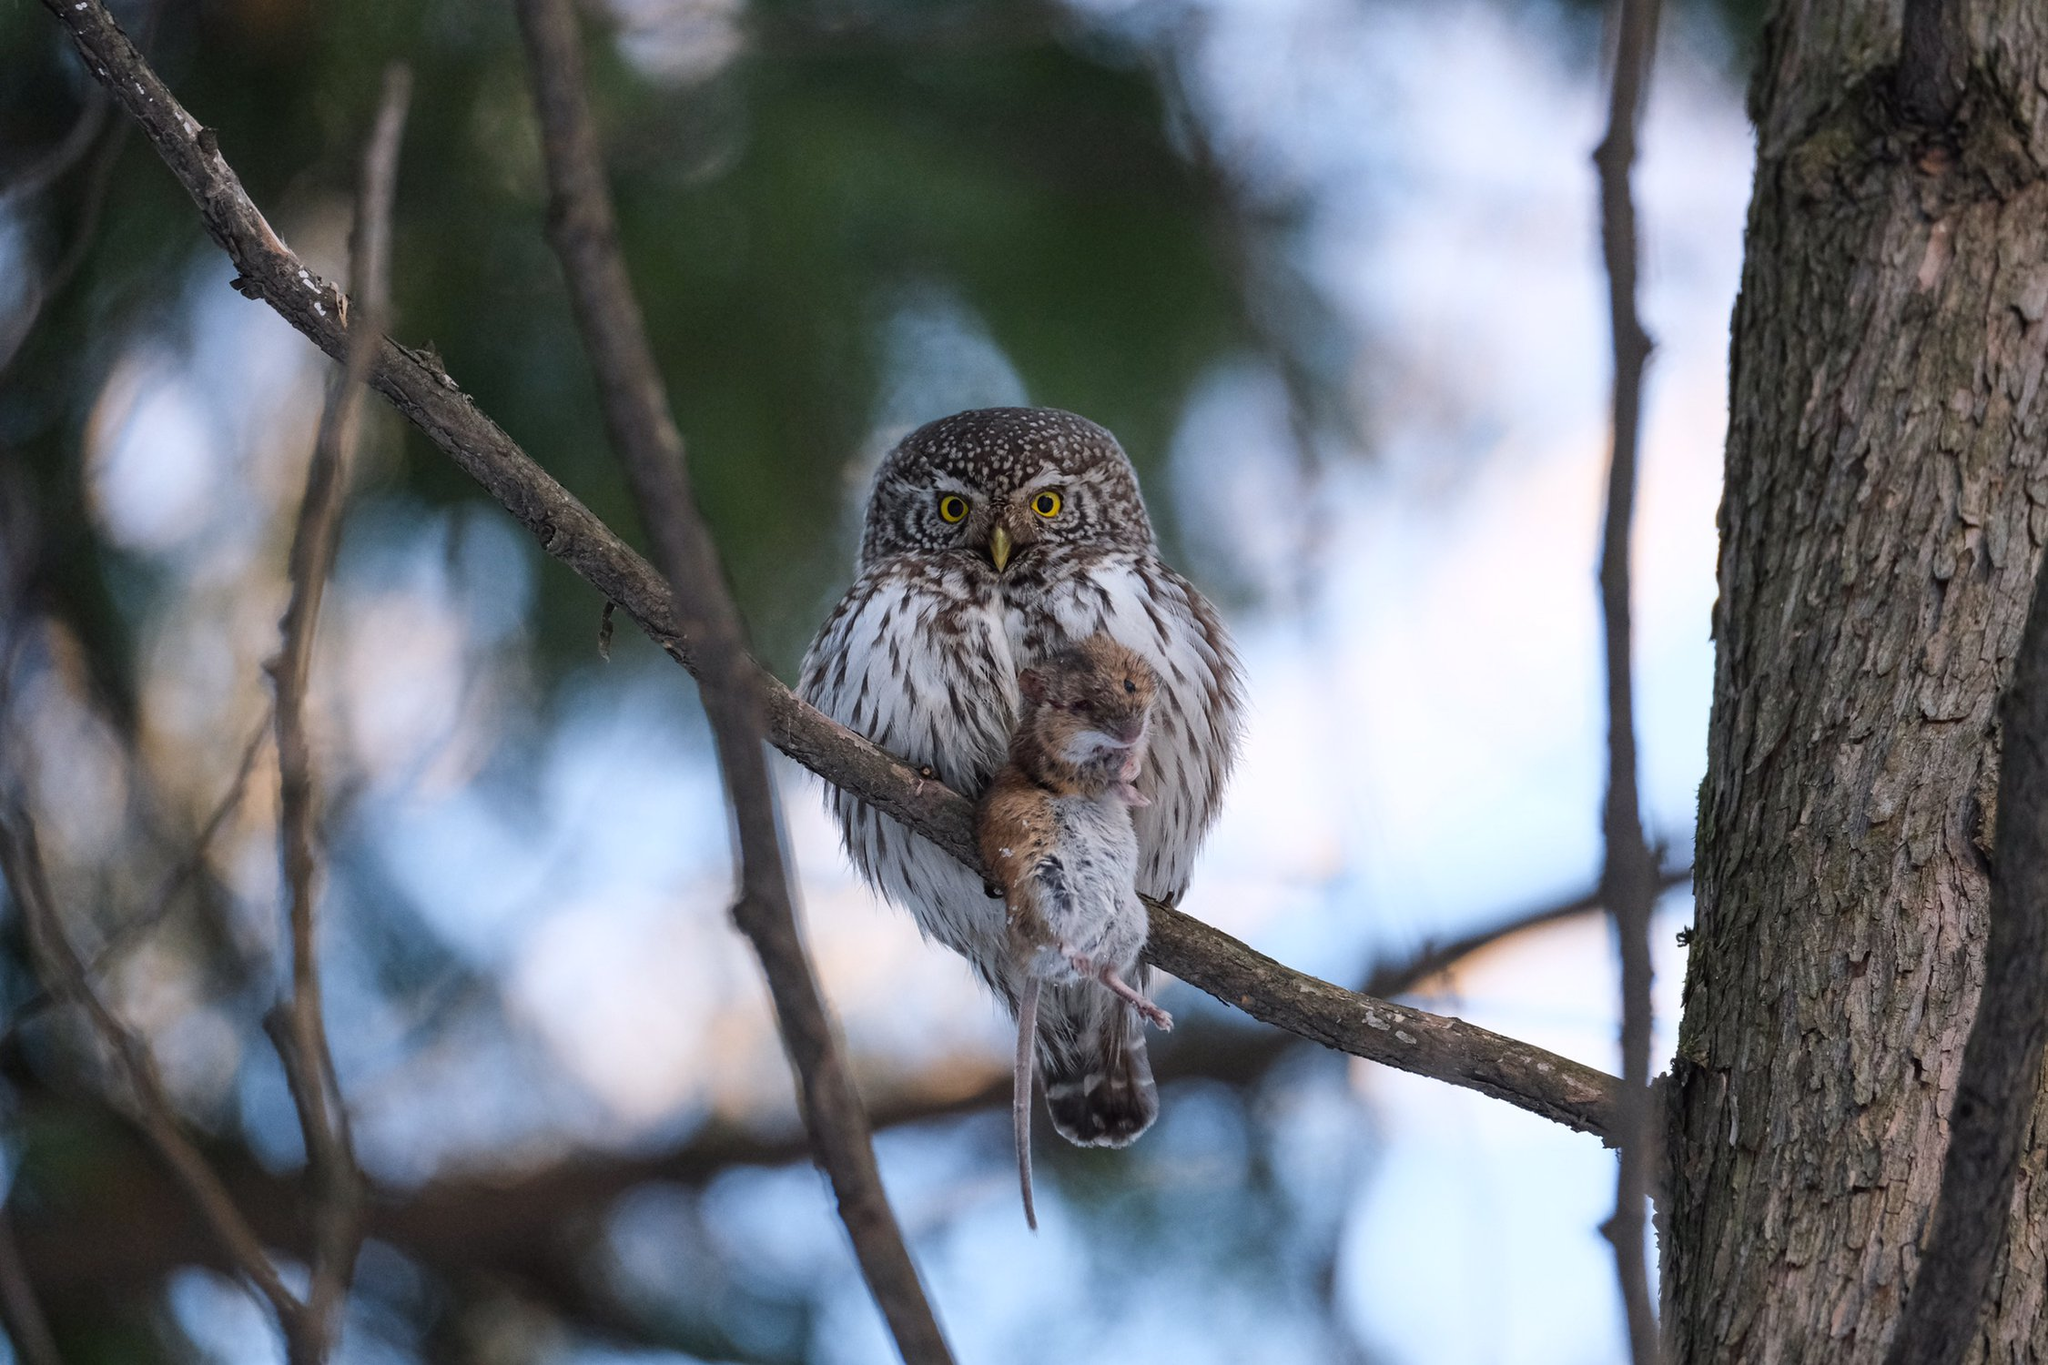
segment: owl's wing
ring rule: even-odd
[[[1235,650],[1216,610],[1192,584],[1150,554],[1101,555],[1055,586],[1048,606],[1067,642],[1101,631],[1142,655],[1158,675],[1160,691],[1154,707],[1151,745],[1139,786],[1154,802],[1132,812],[1140,849],[1140,890],[1172,902],[1185,890],[1195,853],[1216,816],[1241,738],[1243,709],[1242,675]]]

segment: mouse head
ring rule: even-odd
[[[1103,634],[1096,634],[1059,653],[1038,668],[1022,671],[1017,682],[1025,704],[1018,735],[1050,770],[1041,777],[1057,777],[1086,786],[1100,787],[1133,779],[1142,765],[1148,735],[1150,710],[1157,690],[1157,678],[1142,657]]]

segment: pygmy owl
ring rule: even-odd
[[[1148,755],[1134,786],[1150,803],[1131,810],[1138,843],[1137,890],[1170,904],[1182,896],[1197,849],[1216,814],[1241,729],[1241,681],[1237,657],[1215,609],[1189,582],[1162,563],[1130,460],[1108,430],[1075,415],[1051,409],[1001,408],[962,412],[915,429],[882,461],[866,509],[856,581],[821,627],[805,658],[798,690],[812,705],[914,765],[929,766],[952,788],[976,797],[1004,762],[1018,709],[1017,674],[1100,632],[1139,654],[1158,679]],[[1157,1115],[1157,1098],[1139,1019],[1099,985],[1047,986],[1038,1019],[1038,1063],[1054,1128],[1076,1144],[1121,1146],[1138,1137]],[[1003,904],[987,895],[980,875],[842,791],[832,797],[850,856],[869,881],[912,912],[923,932],[961,953],[1013,1011],[1024,985],[1011,963]]]

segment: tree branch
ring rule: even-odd
[[[701,677],[701,664],[682,635],[661,577],[494,424],[431,358],[381,338],[369,382],[529,530],[550,554],[631,615],[652,640]],[[160,155],[194,199],[209,230],[239,268],[238,289],[265,302],[329,355],[341,355],[346,332],[336,312],[337,293],[309,272],[271,230],[221,156],[213,133],[190,118],[109,18],[100,0],[43,0],[74,38],[92,70],[149,136]],[[787,756],[966,862],[975,863],[971,802],[812,709],[751,660],[740,660],[748,685],[764,709],[767,738]],[[1532,1047],[1445,1020],[1463,1031],[1442,1035],[1428,1054],[1384,1044],[1356,1054],[1485,1092],[1605,1138],[1613,1136],[1617,1078]],[[1354,1018],[1394,1007],[1291,971],[1184,915],[1154,907],[1150,944],[1153,957],[1192,985],[1265,1019],[1292,1017],[1285,997],[1308,991],[1334,992],[1327,1005]],[[1322,1031],[1306,1035],[1342,1047]],[[1433,1018],[1418,1011],[1402,1010],[1404,1018]]]
[[[782,850],[760,705],[741,622],[711,538],[694,503],[685,455],[622,258],[593,115],[589,109],[576,16],[568,0],[520,0],[518,11],[529,59],[551,193],[549,234],[564,269],[575,314],[597,376],[606,426],[650,533],[684,636],[694,642],[701,693],[734,818],[739,890],[732,917],[760,957],[818,1161],[827,1174],[864,1277],[908,1365],[950,1365],[952,1357],[887,1198],[873,1151],[871,1129],[799,933]]]
[[[230,1264],[256,1287],[289,1331],[304,1308],[285,1286],[257,1236],[199,1150],[184,1133],[146,1045],[111,1012],[90,987],[83,964],[64,929],[51,893],[30,817],[25,809],[12,802],[0,814],[0,865],[26,929],[32,955],[46,987],[62,1003],[78,1010],[101,1042],[115,1073],[114,1102],[154,1145],[178,1184],[198,1210]]]
[[[2040,1088],[2044,1037],[2048,1037],[2048,556],[2036,573],[2033,597],[2001,715],[2001,753],[1982,993],[1966,1044],[1949,1122],[1949,1139],[1928,1239],[1885,1359],[1888,1365],[1960,1365],[1978,1340],[1994,1262],[2002,1246]]]
[[[298,1110],[315,1204],[316,1225],[306,1312],[285,1326],[293,1365],[316,1365],[328,1353],[361,1240],[362,1184],[325,1028],[315,929],[316,855],[313,763],[303,715],[320,608],[336,553],[341,515],[359,436],[363,381],[388,311],[390,226],[399,150],[411,88],[410,70],[395,63],[386,68],[377,116],[364,154],[351,246],[349,306],[355,313],[341,368],[332,376],[311,460],[290,559],[292,595],[281,625],[282,648],[268,666],[276,688],[274,716],[280,777],[280,841],[288,896],[292,968],[291,987],[272,1034]]]
[[[146,908],[111,931],[87,964],[88,981],[101,976],[115,957],[131,943],[150,932],[167,917],[180,892],[206,869],[212,843],[245,794],[248,782],[272,723],[268,712],[246,744],[231,782],[192,841],[192,847],[161,881]],[[0,1028],[0,1045],[4,1045],[16,1032],[54,1002],[49,991],[39,988],[18,1006],[4,1028]]]
[[[1638,457],[1642,380],[1651,345],[1636,311],[1637,231],[1630,181],[1641,105],[1655,50],[1659,0],[1616,0],[1616,43],[1608,130],[1594,157],[1599,176],[1603,248],[1609,283],[1614,361],[1611,452],[1599,576],[1605,639],[1609,769],[1603,822],[1605,850],[1601,894],[1615,922],[1621,973],[1623,1077],[1619,1095],[1620,1154],[1615,1211],[1602,1230],[1612,1244],[1634,1365],[1655,1365],[1662,1357],[1645,1253],[1645,1210],[1658,1149],[1649,1087],[1652,1032],[1650,920],[1657,889],[1656,861],[1645,840],[1640,815],[1633,713],[1629,554]]]
[[[548,1240],[566,1229],[584,1227],[615,1198],[651,1182],[699,1188],[736,1167],[778,1167],[803,1160],[811,1153],[807,1135],[783,1136],[714,1120],[668,1151],[645,1154],[575,1154],[530,1171],[493,1171],[442,1177],[415,1191],[376,1191],[366,1206],[369,1233],[429,1265],[510,1270],[534,1253],[556,1256]],[[176,1202],[180,1197],[130,1161],[103,1168],[93,1192],[106,1205],[46,1207],[20,1229],[36,1290],[56,1305],[102,1298],[109,1286],[149,1283],[176,1265],[215,1257],[204,1228],[188,1226]],[[1257,1030],[1191,1020],[1162,1042],[1154,1063],[1162,1086],[1202,1079],[1242,1089],[1256,1084],[1290,1048],[1306,1040],[1278,1030]],[[875,1131],[992,1111],[1009,1105],[1012,1075],[993,1060],[963,1088],[942,1096],[915,1089],[883,1093],[869,1107]],[[290,1250],[308,1242],[291,1182],[243,1159],[218,1162],[236,1199],[268,1242]],[[1517,912],[1460,943],[1473,952],[1520,932],[1601,909],[1589,893],[1561,903]],[[1448,949],[1429,949],[1373,969],[1370,979],[1389,994],[1399,993],[1456,964]],[[106,1237],[109,1217],[149,1233]]]
[[[0,1202],[0,1326],[4,1326],[9,1342],[23,1365],[63,1365],[55,1340],[36,1294],[29,1270],[14,1232],[12,1220],[4,1205]]]
[[[104,92],[95,89],[88,92],[78,115],[63,137],[43,155],[32,160],[11,179],[0,185],[0,212],[12,212],[65,176],[89,151],[105,125],[110,107]]]
[[[1439,946],[1428,942],[1408,958],[1376,967],[1360,989],[1363,994],[1390,998],[1406,993],[1429,978],[1449,970],[1464,959],[1511,936],[1606,908],[1598,886],[1578,897],[1541,908],[1522,911],[1489,926]],[[1656,873],[1654,885],[1656,896],[1690,882],[1693,873],[1690,865],[1663,868]]]

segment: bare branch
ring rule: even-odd
[[[114,1015],[90,988],[83,964],[64,929],[51,893],[30,817],[17,803],[0,812],[0,865],[26,928],[32,956],[45,986],[61,1003],[78,1009],[104,1047],[115,1074],[112,1099],[153,1144],[174,1177],[201,1214],[230,1264],[251,1282],[272,1307],[289,1332],[303,1309],[282,1281],[255,1234],[212,1169],[184,1133],[146,1045]]]
[[[1610,1138],[1618,1132],[1615,1079],[1590,1067],[1447,1016],[1434,1015],[1359,994],[1291,969],[1204,923],[1150,899],[1152,930],[1146,956],[1155,964],[1258,1019],[1347,1053],[1486,1094],[1577,1129]]]
[[[1888,1365],[1960,1365],[1979,1339],[1994,1262],[2003,1247],[2022,1155],[2026,1152],[2040,1087],[2044,1037],[2048,1037],[2048,557],[2037,570],[2033,597],[2001,716],[2002,737],[1983,987],[1965,1048],[1949,1122],[1949,1139],[1930,1233],[1885,1359]]]
[[[544,549],[634,618],[646,634],[693,673],[701,672],[660,576],[490,420],[431,357],[382,338],[369,382],[535,536]],[[108,17],[100,0],[43,0],[73,37],[96,74],[137,122],[194,199],[209,230],[241,271],[237,287],[266,303],[329,355],[341,355],[347,331],[336,313],[338,296],[278,240],[219,153],[215,137],[189,117]],[[975,862],[971,802],[809,707],[751,660],[741,660],[749,685],[765,711],[768,740],[794,760],[964,861]],[[1474,1030],[1441,1042],[1458,1064],[1440,1076],[1607,1137],[1617,1079],[1523,1044]],[[1249,1011],[1255,1001],[1274,1019],[1292,1017],[1276,997],[1300,986],[1338,989],[1272,963],[1272,972],[1246,972],[1234,958],[1216,955],[1218,943],[1250,953],[1226,935],[1180,916],[1154,913],[1152,954],[1189,984]],[[1361,1054],[1431,1076],[1404,1051]],[[1453,1074],[1481,1071],[1512,1079],[1488,1089]],[[1385,1002],[1342,991],[1344,1008],[1383,1007]]]
[[[811,1150],[806,1136],[784,1137],[713,1121],[670,1150],[648,1154],[584,1153],[533,1170],[468,1173],[440,1178],[416,1191],[381,1191],[367,1207],[368,1231],[426,1264],[527,1270],[538,1254],[553,1263],[566,1253],[554,1242],[565,1230],[584,1227],[617,1197],[650,1182],[699,1187],[734,1167],[782,1166],[805,1159]],[[100,1301],[112,1286],[151,1283],[174,1265],[217,1259],[204,1228],[189,1225],[176,1190],[163,1188],[152,1172],[120,1163],[103,1171],[94,1193],[105,1205],[44,1210],[19,1229],[36,1291],[58,1306]],[[1162,1087],[1197,1078],[1241,1088],[1256,1084],[1300,1040],[1286,1032],[1220,1026],[1195,1017],[1166,1040],[1154,1061]],[[1008,1104],[1011,1071],[992,1062],[964,1085],[940,1096],[916,1089],[881,1095],[869,1106],[875,1130],[985,1112]],[[308,1240],[299,1220],[301,1204],[290,1182],[245,1159],[221,1169],[238,1201],[272,1245],[299,1250]],[[1596,895],[1591,894],[1515,913],[1458,945],[1472,952],[1518,933],[1600,910]],[[1369,977],[1377,993],[1396,994],[1456,964],[1448,946],[1377,967]],[[108,1217],[148,1234],[105,1236]],[[1673,885],[1687,874],[1666,873]]]
[[[271,717],[267,712],[245,746],[237,768],[228,787],[193,840],[191,850],[164,876],[147,907],[112,931],[91,958],[88,967],[88,981],[99,977],[122,950],[163,922],[182,891],[205,870],[213,840],[243,798],[258,755],[271,728]],[[0,1044],[52,1003],[53,996],[40,988],[19,1006],[0,1034]]]
[[[0,193],[0,213],[8,212],[70,172],[79,157],[100,143],[91,159],[69,243],[59,260],[37,280],[24,314],[9,337],[0,337],[0,375],[5,373],[51,305],[67,290],[96,243],[118,162],[126,146],[131,127],[122,123],[103,139],[97,135],[111,109],[103,91],[99,91],[57,149]],[[161,10],[160,0],[144,0],[139,22],[145,48],[151,45]]]
[[[1616,44],[1608,130],[1594,157],[1599,174],[1603,247],[1609,283],[1614,360],[1612,439],[1600,580],[1605,643],[1609,768],[1603,825],[1605,849],[1601,894],[1615,922],[1621,971],[1623,1076],[1618,1098],[1620,1154],[1615,1211],[1603,1230],[1613,1247],[1634,1365],[1653,1365],[1662,1358],[1644,1246],[1645,1210],[1658,1148],[1649,1086],[1652,1031],[1650,924],[1658,872],[1641,827],[1633,712],[1629,553],[1638,458],[1642,379],[1651,346],[1636,309],[1637,235],[1630,180],[1643,93],[1654,57],[1659,0],[1617,0]]]
[[[1376,967],[1360,990],[1362,994],[1390,998],[1406,993],[1425,980],[1455,967],[1459,962],[1511,936],[1605,908],[1600,887],[1596,887],[1580,896],[1558,903],[1516,913],[1482,929],[1439,946],[1428,942],[1406,959]],[[1693,869],[1689,865],[1662,869],[1656,875],[1655,890],[1658,895],[1690,882]]]
[[[56,1342],[41,1308],[7,1210],[0,1203],[0,1325],[4,1325],[9,1342],[23,1365],[63,1365]]]
[[[87,153],[105,125],[110,106],[104,92],[94,88],[88,94],[78,115],[64,136],[44,154],[29,163],[17,175],[0,187],[0,212],[11,212],[46,189],[69,172]]]
[[[739,865],[739,896],[732,915],[761,960],[819,1164],[829,1178],[863,1274],[906,1363],[950,1365],[952,1358],[889,1203],[874,1155],[870,1127],[800,937],[783,857],[759,702],[743,629],[712,540],[694,504],[685,454],[622,259],[593,116],[589,108],[576,17],[569,0],[522,0],[517,10],[527,47],[551,191],[550,236],[568,281],[572,304],[596,374],[608,432],[649,531],[683,633],[695,646],[701,692],[732,810]]]
[[[385,70],[379,109],[363,159],[351,250],[350,307],[356,315],[342,366],[330,381],[290,558],[292,593],[281,627],[282,649],[268,666],[277,690],[274,711],[280,778],[280,837],[289,904],[293,981],[273,1036],[298,1110],[316,1205],[316,1231],[306,1312],[287,1336],[295,1365],[314,1365],[326,1356],[360,1243],[361,1179],[325,1029],[315,930],[316,876],[314,773],[304,714],[312,651],[326,582],[331,572],[359,429],[365,376],[388,309],[390,224],[399,150],[412,85],[409,69],[396,63]]]

